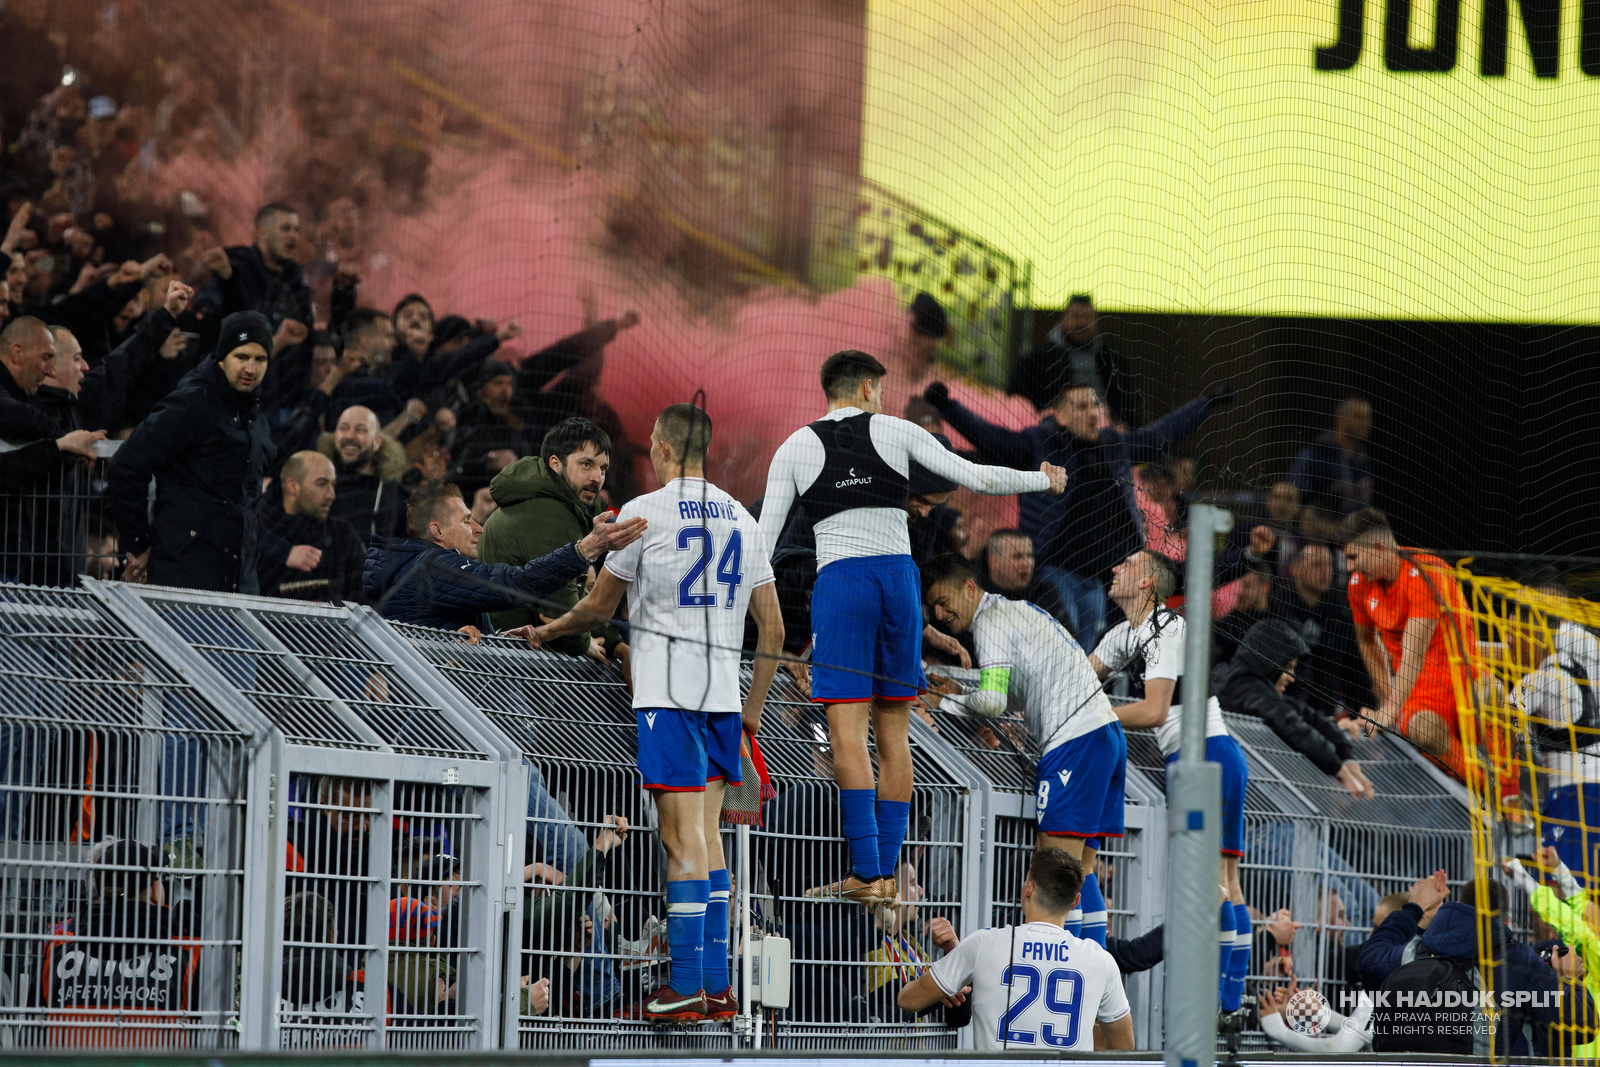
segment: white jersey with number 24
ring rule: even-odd
[[[616,577],[627,581],[634,708],[667,708],[711,712],[735,712],[742,709],[739,663],[751,590],[774,580],[762,528],[737,500],[702,478],[683,477],[629,502],[620,511],[619,522],[640,514],[649,524],[640,540],[609,555],[604,566]]]
[[[964,939],[928,971],[942,991],[951,996],[970,984],[975,1047],[981,1051],[1008,1049],[1044,1053],[1093,1050],[1093,1024],[1114,1022],[1130,1012],[1119,969],[1110,954],[1095,941],[1075,937],[1053,923],[1031,922],[1015,928],[1007,926],[981,931]]]

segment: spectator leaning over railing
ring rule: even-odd
[[[587,419],[574,417],[564,421],[545,435],[539,455],[518,460],[496,475],[489,488],[499,508],[485,521],[479,556],[485,562],[521,566],[589,533],[597,516],[606,510],[601,495],[611,462],[610,437]],[[550,595],[545,608],[524,607],[494,614],[492,621],[498,629],[509,629],[539,622],[541,614],[553,619],[571,609],[585,593],[584,581],[578,577]],[[606,647],[599,655],[617,654],[618,636],[612,627],[597,627],[591,631],[552,640],[549,647],[573,656],[590,653],[593,639],[604,639]]]
[[[190,373],[121,446],[110,465],[108,494],[127,557],[127,580],[220,592],[257,593],[258,533],[255,510],[274,455],[266,422],[259,411],[258,394],[273,342],[266,320],[254,311],[230,315],[224,320],[214,359]],[[291,547],[268,533],[267,555],[301,571],[315,565],[308,546]],[[157,482],[153,513],[147,514],[148,486],[152,478]]]
[[[644,518],[610,524],[597,517],[589,534],[521,567],[478,562],[478,545],[482,532],[454,483],[419,488],[407,503],[407,537],[376,542],[369,548],[364,569],[364,593],[384,617],[397,621],[452,630],[470,626],[491,630],[488,613],[508,610],[546,597],[580,576],[602,553],[630,545],[645,531]]]
[[[64,560],[52,537],[60,531],[59,505],[47,496],[61,491],[62,480],[77,456],[94,458],[93,443],[105,437],[104,431],[70,430],[64,433],[48,415],[30,402],[46,378],[46,368],[56,360],[56,336],[37,318],[23,316],[12,320],[0,335],[0,441],[18,445],[38,444],[10,455],[7,466],[5,498],[0,505],[0,579],[54,585],[65,577],[57,567]]]

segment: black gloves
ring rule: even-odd
[[[942,382],[936,381],[927,386],[923,394],[923,399],[942,414],[945,412],[950,402],[948,387]]]
[[[1210,406],[1214,409],[1231,405],[1236,400],[1235,391],[1231,384],[1225,381],[1208,387],[1203,394],[1210,402]]]

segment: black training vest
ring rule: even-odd
[[[869,425],[872,415],[863,413],[837,420],[819,420],[808,427],[821,439],[825,453],[823,468],[813,483],[799,498],[808,520],[814,523],[844,511],[861,508],[907,508],[909,503],[909,477],[896,472],[878,453],[871,443]]]

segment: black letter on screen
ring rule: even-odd
[[[1553,78],[1558,76],[1561,0],[1520,0],[1522,18],[1536,75],[1542,78]],[[1509,46],[1509,0],[1486,0],[1483,18],[1480,71],[1483,76],[1504,76],[1507,71],[1507,57]]]
[[[1385,61],[1387,69],[1397,72],[1448,72],[1455,66],[1458,49],[1460,0],[1436,0],[1434,44],[1431,48],[1416,49],[1407,44],[1411,18],[1412,0],[1388,0],[1385,26]]]
[[[1348,70],[1356,65],[1363,47],[1364,25],[1364,0],[1340,0],[1338,36],[1334,44],[1315,48],[1315,70]]]
[[[1581,8],[1581,53],[1580,66],[1585,75],[1600,76],[1600,0],[1583,0]]]

